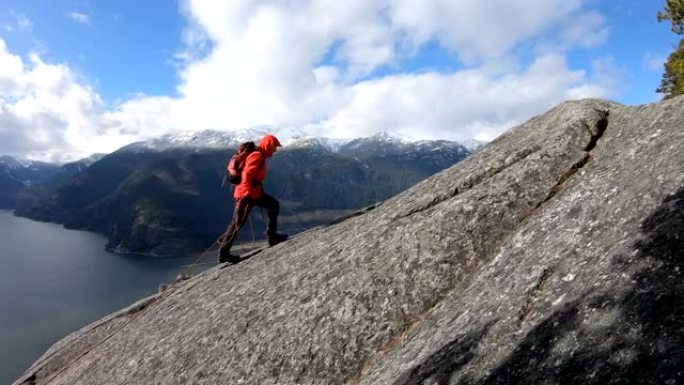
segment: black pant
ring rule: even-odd
[[[247,197],[236,200],[232,220],[226,231],[221,237],[221,245],[220,249],[221,253],[228,253],[241,228],[247,219],[253,206],[256,205],[267,209],[268,217],[266,232],[267,236],[274,236],[277,232],[277,223],[279,211],[279,204],[278,200],[267,194],[263,193],[260,198],[254,199]]]

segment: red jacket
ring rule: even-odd
[[[276,152],[276,148],[282,145],[274,135],[265,135],[260,142],[256,151],[253,152],[246,158],[244,167],[242,171],[241,183],[236,186],[234,193],[234,199],[240,199],[246,197],[257,199],[262,196],[262,185],[266,177],[267,168],[266,159],[272,156]]]

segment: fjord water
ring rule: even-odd
[[[16,379],[55,342],[85,325],[156,292],[160,283],[170,282],[193,261],[195,257],[161,258],[115,254],[104,251],[105,237],[88,232],[68,230],[57,224],[43,223],[13,216],[11,211],[0,211],[0,384],[9,384]]]

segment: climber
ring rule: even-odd
[[[219,253],[219,263],[229,262],[233,263],[241,261],[239,257],[231,254],[230,250],[240,229],[245,222],[251,210],[254,205],[266,208],[268,213],[268,219],[266,229],[266,235],[269,246],[273,246],[286,240],[288,235],[277,233],[277,223],[279,211],[279,201],[263,191],[262,185],[266,177],[267,169],[266,159],[272,156],[281,144],[274,135],[265,135],[261,140],[257,148],[248,155],[241,170],[240,181],[236,186],[234,192],[235,205],[232,220],[226,231],[219,239],[220,244]]]

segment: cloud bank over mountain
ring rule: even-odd
[[[568,59],[570,51],[602,46],[610,33],[605,18],[585,1],[538,0],[492,1],[483,4],[477,0],[451,1],[441,0],[349,1],[342,8],[330,0],[210,2],[191,0],[181,2],[179,13],[187,23],[175,55],[178,79],[175,95],[136,95],[112,104],[103,101],[93,79],[84,79],[66,63],[50,63],[37,53],[26,59],[10,51],[0,36],[0,153],[45,160],[70,160],[96,152],[108,152],[130,142],[163,134],[190,130],[223,129],[269,125],[275,129],[296,127],[298,132],[327,137],[359,137],[383,131],[414,138],[462,140],[470,138],[490,140],[509,128],[565,99],[614,96],[621,78],[620,69],[609,56],[596,58],[591,71],[573,66]]]

